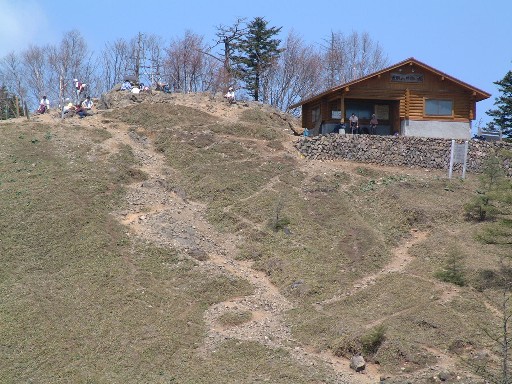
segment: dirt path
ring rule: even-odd
[[[235,260],[237,237],[217,233],[205,219],[203,205],[189,200],[169,187],[166,182],[166,177],[174,171],[167,166],[164,156],[154,150],[149,139],[138,135],[120,123],[113,126],[101,124],[101,116],[95,116],[66,124],[81,125],[85,128],[104,128],[113,136],[100,144],[88,155],[92,157],[109,156],[119,151],[123,145],[129,145],[140,164],[140,170],[148,175],[147,180],[130,185],[127,192],[125,209],[115,213],[119,221],[127,227],[130,234],[155,243],[161,246],[178,249],[196,258],[204,269],[227,274],[248,280],[254,287],[254,293],[249,296],[239,297],[213,305],[204,313],[204,319],[208,332],[200,352],[206,354],[210,353],[227,338],[258,342],[271,348],[281,348],[287,350],[300,364],[309,365],[323,363],[332,368],[336,382],[362,384],[378,382],[378,373],[370,367],[364,375],[356,373],[350,369],[348,360],[338,358],[327,352],[316,352],[293,339],[290,327],[286,322],[284,316],[293,306],[270,281],[265,274],[252,268],[251,262]],[[221,325],[219,319],[224,313],[234,311],[250,312],[252,318],[244,324],[229,327]],[[272,188],[273,181],[266,188]]]
[[[126,207],[116,214],[118,220],[126,226],[131,234],[160,245],[178,249],[196,258],[206,270],[212,270],[245,279],[254,286],[254,293],[249,296],[239,297],[213,305],[204,312],[204,319],[208,332],[200,352],[208,355],[227,338],[258,342],[270,348],[281,348],[287,350],[300,364],[307,365],[322,363],[331,367],[337,383],[373,384],[379,381],[379,373],[376,366],[368,365],[364,374],[357,374],[349,368],[349,361],[335,356],[328,351],[319,352],[294,340],[289,325],[285,320],[285,313],[294,307],[271,282],[265,274],[252,268],[251,262],[235,260],[238,237],[217,233],[205,219],[203,205],[186,199],[179,191],[172,190],[166,183],[167,176],[174,171],[167,165],[165,157],[160,153],[155,151],[149,138],[140,136],[119,122],[114,126],[101,124],[101,115],[70,123],[105,129],[113,136],[100,144],[90,156],[108,156],[119,151],[123,145],[129,145],[140,164],[140,169],[148,175],[148,180],[130,185],[126,197]],[[356,293],[376,283],[378,279],[389,273],[403,273],[407,266],[412,260],[409,249],[426,238],[427,233],[413,230],[410,237],[395,249],[390,263],[379,272],[361,279],[348,292],[341,292],[329,299],[317,304],[317,309]],[[219,321],[222,315],[233,311],[251,313],[250,320],[240,325],[226,326]],[[336,165],[326,162],[316,162],[312,171],[331,170]],[[293,139],[284,144],[288,153],[295,153],[291,143]],[[263,189],[271,189],[277,180],[273,178]],[[225,117],[231,119],[233,111],[227,111]]]
[[[322,310],[323,306],[337,302],[362,290],[376,283],[379,278],[391,273],[403,273],[407,266],[413,259],[409,252],[411,247],[425,240],[427,236],[427,232],[423,232],[413,229],[411,232],[409,237],[402,241],[393,251],[393,255],[389,263],[381,270],[371,275],[368,275],[355,283],[351,289],[347,291],[339,292],[331,298],[315,304],[318,310]]]

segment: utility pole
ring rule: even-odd
[[[135,67],[135,75],[138,83],[140,80],[141,57],[141,53],[143,48],[142,45],[142,41],[143,35],[140,31],[138,34],[137,48],[136,55],[135,60],[136,58]]]

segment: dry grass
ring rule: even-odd
[[[499,268],[499,259],[510,256],[510,249],[477,241],[484,225],[465,222],[463,206],[477,189],[476,179],[449,181],[442,175],[367,166],[344,169],[342,164],[322,172],[281,150],[284,139],[282,121],[259,110],[248,110],[237,123],[225,123],[193,108],[158,104],[132,107],[107,114],[104,121],[114,125],[118,119],[131,125],[133,130],[152,138],[174,171],[167,184],[184,191],[187,198],[206,203],[209,220],[220,232],[233,233],[243,239],[238,257],[252,260],[296,306],[287,315],[295,339],[320,350],[347,350],[347,345],[366,336],[377,326],[385,327],[385,336],[373,356],[390,373],[418,370],[436,363],[435,351],[448,351],[462,343],[467,347],[461,354],[490,347],[482,328],[499,328],[499,320],[490,308],[499,308],[500,300],[484,278]],[[301,366],[284,351],[267,349],[256,343],[227,341],[208,359],[196,354],[206,332],[202,316],[208,305],[251,292],[251,287],[244,281],[202,271],[200,263],[173,250],[135,242],[109,214],[121,204],[125,184],[145,178],[128,146],[105,160],[87,161],[89,148],[110,137],[99,129],[80,133],[82,141],[63,150],[55,143],[60,136],[48,126],[25,123],[15,128],[0,124],[3,139],[0,148],[0,296],[0,382],[215,382],[239,382],[308,383],[330,379],[329,373],[319,368]],[[398,273],[377,275],[393,258],[395,249],[413,229],[429,232],[426,240],[410,249],[411,261]],[[453,250],[463,257],[468,284],[461,288],[438,280],[435,276]],[[343,295],[372,273],[378,276],[373,283],[351,295]],[[246,322],[248,314],[235,313],[222,318],[228,326]],[[277,212],[287,220],[285,226],[271,228]]]

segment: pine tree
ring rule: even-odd
[[[17,117],[24,114],[23,113],[21,106],[18,99],[14,95],[10,94],[5,86],[0,86],[0,120],[4,120]]]
[[[502,95],[496,99],[494,104],[497,108],[486,112],[487,115],[493,117],[493,121],[489,123],[489,126],[495,128],[500,128],[503,134],[507,136],[512,136],[512,71],[509,71],[502,80],[494,82],[494,84],[498,85]]]
[[[239,77],[245,82],[245,87],[255,101],[259,101],[260,90],[263,78],[266,72],[279,57],[282,50],[279,50],[280,40],[273,37],[280,32],[281,28],[271,27],[267,27],[268,22],[261,17],[257,17],[247,25],[247,33],[239,39],[236,45],[237,54],[231,58],[236,65]]]

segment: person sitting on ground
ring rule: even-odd
[[[225,95],[224,97],[226,98],[229,103],[235,103],[235,95],[233,87],[229,87],[228,91]]]
[[[149,92],[149,88],[142,82],[140,82],[138,87],[140,92]]]
[[[129,80],[125,80],[123,84],[122,85],[120,90],[131,90],[132,88],[132,86]]]
[[[40,114],[42,114],[49,111],[50,106],[49,101],[46,96],[47,95],[44,95],[41,100],[40,103],[38,110],[36,112]]]
[[[170,91],[168,83],[162,82],[156,82],[156,90],[158,91],[162,91],[166,93],[170,93]]]
[[[88,116],[88,114],[86,110],[81,104],[77,104],[75,107],[75,113],[78,114],[79,118],[83,118],[87,116]]]
[[[69,102],[68,104],[63,107],[63,110],[64,114],[71,112],[74,112],[75,108],[75,107],[72,102]]]
[[[82,103],[82,107],[86,110],[91,110],[94,104],[93,103],[90,97],[91,96],[87,96],[85,100]]]

